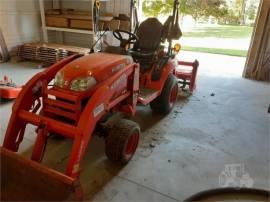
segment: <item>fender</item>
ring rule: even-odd
[[[167,64],[163,67],[161,71],[160,78],[159,80],[155,81],[152,80],[152,75],[153,69],[151,72],[147,73],[146,78],[146,82],[145,87],[147,88],[154,89],[159,92],[158,96],[159,95],[161,94],[163,87],[167,79],[170,74],[175,74],[175,66],[174,61],[173,59],[169,59]]]
[[[73,146],[66,173],[67,175],[75,178],[78,177],[79,173],[80,162],[85,152],[87,146],[92,136],[93,131],[98,121],[110,110],[118,104],[130,97],[132,97],[132,92],[134,92],[134,87],[138,89],[138,86],[129,86],[129,82],[128,78],[132,75],[139,71],[138,64],[132,64],[118,72],[112,77],[102,86],[95,92],[89,101],[81,115],[77,127],[78,133],[75,137]],[[114,98],[115,91],[118,90],[116,86],[117,85],[121,86],[121,83],[118,82],[123,80],[122,78],[126,79],[123,82],[125,88],[131,88],[121,95],[116,98]],[[135,85],[138,85],[138,82],[131,82]],[[132,103],[134,108],[135,108],[137,103]],[[122,75],[126,75],[125,77]]]

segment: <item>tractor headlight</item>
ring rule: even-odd
[[[75,79],[71,82],[70,89],[70,90],[77,91],[85,91],[96,85],[96,83],[97,83],[95,78],[91,76],[88,77],[83,78],[79,78]]]
[[[56,86],[62,88],[64,87],[64,76],[63,72],[58,72],[55,77],[54,84]]]

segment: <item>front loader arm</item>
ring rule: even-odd
[[[81,159],[82,159],[90,139],[97,123],[103,116],[123,101],[133,97],[134,95],[138,94],[139,89],[139,85],[138,78],[136,78],[139,74],[139,66],[136,64],[132,64],[118,72],[112,77],[103,84],[93,95],[89,101],[81,115],[77,128],[78,132],[75,138],[72,150],[67,169],[67,175],[73,177],[77,177],[79,173],[79,166]],[[128,105],[135,110],[137,102],[133,102],[132,98],[131,101]],[[122,88],[124,92],[119,96],[115,97],[115,92]]]
[[[40,103],[40,99],[44,91],[44,90],[54,77],[55,75],[60,69],[73,60],[79,56],[73,55],[53,65],[49,68],[42,72],[37,74],[30,80],[24,86],[22,90],[16,100],[14,104],[12,110],[12,114],[8,126],[5,136],[3,147],[4,147],[17,153],[19,145],[23,139],[25,129],[27,122],[19,118],[20,110],[31,111],[37,111],[41,107]],[[38,103],[35,108],[35,104],[36,100]]]

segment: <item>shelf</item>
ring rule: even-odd
[[[73,20],[87,20],[91,21],[92,20],[92,16],[88,15],[82,15],[66,14],[61,14],[55,15],[49,14],[45,16],[54,17],[59,17],[68,19]],[[113,20],[113,16],[99,16],[99,21],[106,22],[111,22],[109,21]]]
[[[47,26],[46,23],[46,16],[45,12],[44,3],[46,0],[39,0],[39,2],[40,12],[42,25],[43,39],[44,42],[48,42],[48,31],[59,31],[59,35],[58,35],[61,41],[63,41],[63,34],[60,32],[66,32],[83,34],[87,34],[92,35],[93,39],[94,42],[95,40],[95,39],[99,33],[95,33],[95,32],[91,30],[77,29],[66,28],[56,27]],[[92,12],[94,6],[94,0],[75,0],[78,1],[83,1],[92,2],[90,3],[89,4],[89,13],[92,13],[91,16],[87,17],[90,19],[94,19],[93,12]],[[111,17],[103,17],[104,16],[100,17],[101,22],[102,21],[109,21],[113,18]],[[53,1],[59,6],[56,6],[61,8],[61,0],[55,0]],[[111,0],[100,0],[104,2],[108,2]],[[94,27],[94,23],[92,20],[92,27]]]
[[[73,29],[67,28],[51,27],[50,27],[46,26],[45,28],[46,30],[55,31],[71,32],[74,33],[89,34],[94,34],[94,32],[90,30]]]

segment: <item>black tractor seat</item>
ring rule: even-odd
[[[141,71],[146,71],[144,70],[150,69],[156,60],[157,59],[155,59],[159,51],[163,30],[163,25],[159,21],[157,18],[148,18],[148,19],[141,23],[137,30],[136,34],[139,40],[134,44],[134,48],[128,51],[129,54],[133,57],[136,62],[140,63],[141,67]]]

